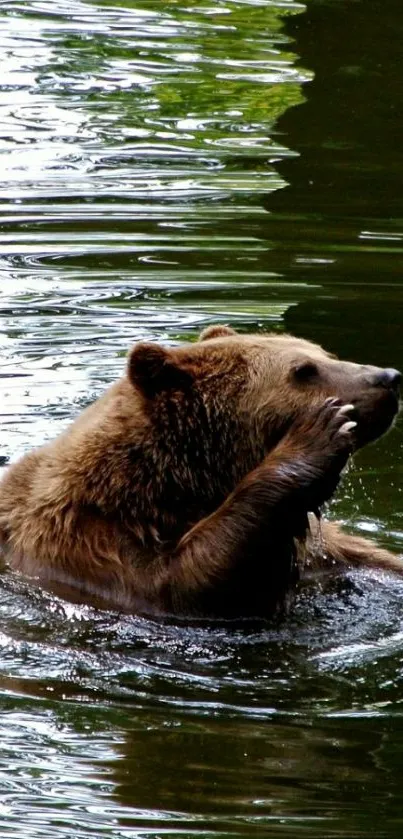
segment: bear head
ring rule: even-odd
[[[225,325],[206,328],[196,343],[169,348],[155,344],[139,343],[130,352],[128,362],[128,378],[137,395],[146,433],[142,443],[142,456],[148,451],[147,468],[161,488],[161,502],[178,508],[179,503],[188,509],[187,520],[196,520],[215,509],[247,473],[257,466],[287,432],[293,423],[302,424],[307,412],[319,407],[328,396],[353,405],[352,418],[356,420],[355,447],[360,447],[382,435],[390,426],[398,410],[399,372],[391,368],[384,369],[340,360],[309,341],[282,334],[241,335]]]
[[[136,344],[129,355],[128,374],[132,383],[144,396],[150,413],[161,413],[163,406],[173,406],[187,405],[189,409],[188,421],[197,420],[197,409],[201,407],[207,423],[211,422],[212,441],[229,426],[247,435],[249,444],[259,452],[268,452],[293,421],[303,419],[305,412],[332,396],[354,406],[353,418],[357,421],[356,446],[360,447],[382,435],[390,426],[397,412],[401,376],[398,370],[342,361],[319,346],[306,340],[283,334],[240,335],[227,326],[212,326],[202,332],[197,343],[169,349],[156,344]]]

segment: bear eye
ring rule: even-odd
[[[319,372],[317,367],[314,363],[310,362],[306,362],[296,367],[294,371],[294,375],[297,381],[302,382],[307,382],[311,380],[317,376]]]

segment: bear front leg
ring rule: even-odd
[[[352,448],[351,430],[357,424],[348,419],[349,406],[342,406],[336,399],[328,399],[320,408],[308,414],[304,423],[294,426],[258,467],[246,476],[216,512],[201,521],[184,536],[164,567],[158,588],[163,607],[168,611],[184,613],[187,608],[195,614],[211,610],[225,615],[227,604],[219,600],[234,597],[234,591],[245,586],[256,601],[271,598],[272,604],[283,594],[295,574],[295,538],[305,536],[308,511],[317,510],[333,493]],[[259,590],[262,585],[273,590],[271,594]],[[239,600],[242,605],[244,595],[241,589]],[[250,610],[242,609],[241,615]]]

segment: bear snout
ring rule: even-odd
[[[374,377],[374,385],[378,387],[383,387],[394,390],[395,392],[399,391],[402,376],[399,370],[392,368],[385,368],[378,370]]]
[[[379,370],[376,378],[372,378],[371,387],[364,390],[351,400],[354,405],[355,411],[351,418],[359,421],[356,435],[357,447],[360,448],[364,445],[375,440],[387,432],[399,411],[399,391],[400,373],[396,370],[389,370]]]

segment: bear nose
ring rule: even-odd
[[[396,369],[392,368],[385,368],[380,370],[376,377],[376,385],[392,389],[396,391],[398,390],[400,385],[402,376],[400,372]]]

